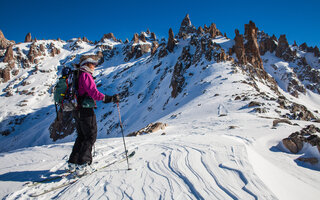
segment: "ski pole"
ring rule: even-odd
[[[119,116],[120,125],[122,134],[123,141],[125,152],[127,162],[128,168],[128,170],[131,170],[130,166],[129,168],[129,163],[128,158],[126,145],[124,137],[123,129],[123,125],[122,123],[120,111],[119,102],[116,103],[117,105]]]

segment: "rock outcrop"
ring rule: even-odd
[[[275,55],[280,58],[284,59],[284,60],[289,62],[293,61],[296,56],[296,53],[290,49],[288,42],[286,38],[286,35],[281,35],[279,38],[278,42],[278,46],[277,46]]]
[[[175,40],[173,31],[170,27],[169,32],[169,36],[167,44],[167,47],[166,47],[169,52],[173,52],[174,48],[176,44],[176,40]]]
[[[194,33],[198,32],[197,31],[196,29],[192,24],[189,17],[189,14],[187,14],[183,20],[180,27],[178,34],[178,38],[186,38],[187,35]]]
[[[216,24],[212,23],[209,28],[208,30],[209,36],[212,38],[216,38],[214,37],[218,36],[223,34],[217,29]]]
[[[252,64],[255,68],[262,69],[263,71],[263,64],[262,60],[260,56],[259,46],[257,40],[257,35],[258,29],[255,24],[251,21],[250,20],[249,24],[245,24],[245,37],[247,41],[245,45],[244,44],[247,60],[248,62]]]
[[[153,123],[148,124],[146,127],[139,130],[131,133],[127,135],[128,137],[141,135],[146,134],[152,133],[156,132],[160,130],[164,130],[167,126],[167,124],[165,123],[157,122],[153,124]]]
[[[288,149],[290,152],[295,154],[300,152],[303,148],[303,146],[307,143],[313,146],[317,147],[317,148],[320,154],[320,138],[318,135],[320,132],[320,128],[319,128],[314,125],[309,125],[299,131],[292,133],[289,137],[282,140],[282,143],[286,149]],[[315,158],[307,158],[301,157],[297,159],[303,162],[308,162],[312,164],[317,164],[318,160]]]
[[[157,40],[156,34],[153,32],[151,32],[151,39],[155,41],[156,40]]]
[[[0,50],[2,49],[6,49],[11,45],[15,43],[16,42],[7,40],[1,30],[0,31]]]
[[[4,79],[3,80],[3,82],[6,82],[10,80],[10,71],[11,71],[9,67],[7,67],[3,69],[0,69],[0,78]]]
[[[185,83],[185,80],[184,75],[187,69],[190,67],[191,63],[192,56],[190,53],[190,48],[191,47],[188,46],[184,47],[180,57],[179,57],[177,62],[174,67],[173,75],[172,75],[170,87],[172,87],[171,97],[174,98],[176,98],[177,97],[179,93],[181,93]]]
[[[91,42],[87,39],[88,38],[84,36],[82,39],[82,41],[87,42],[85,43],[89,43]]]
[[[3,62],[9,63],[9,64],[13,62],[14,62],[13,47],[11,44],[7,49],[5,54]]]
[[[151,55],[154,55],[156,52],[159,46],[158,42],[154,41],[152,43],[151,51]]]
[[[234,37],[235,44],[232,49],[231,55],[233,52],[235,53],[238,60],[238,62],[240,65],[244,65],[247,64],[247,60],[245,51],[244,42],[243,36],[238,32],[240,31],[236,29],[235,32],[235,39]]]
[[[31,33],[28,33],[25,38],[25,41],[23,42],[32,42],[32,40]]]
[[[274,35],[271,37],[266,34],[262,33],[260,35],[261,38],[260,39],[259,46],[260,54],[263,55],[268,51],[272,53],[276,50],[277,46],[277,42],[278,42],[277,38]]]
[[[33,42],[30,46],[29,52],[27,56],[29,61],[29,62],[33,64],[33,63],[37,64],[36,58],[39,56],[41,56],[41,52],[38,48],[35,42]]]
[[[108,34],[104,34],[101,40],[99,41],[104,42],[105,39],[110,39],[116,42],[117,42],[117,40],[113,33],[106,33]]]
[[[135,33],[132,40],[134,44],[137,43],[139,43],[139,35],[136,33]]]
[[[271,77],[267,73],[264,68],[260,53],[260,49],[258,43],[257,37],[258,33],[258,29],[254,23],[250,20],[249,24],[245,24],[245,33],[244,37],[240,34],[238,30],[235,30],[236,35],[235,38],[235,43],[233,47],[229,51],[230,56],[235,52],[237,58],[237,62],[245,71],[250,73],[248,74],[255,79],[258,78],[266,81],[266,83],[275,93],[280,94],[278,90],[278,86],[275,80]]]

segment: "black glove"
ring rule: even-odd
[[[110,103],[112,100],[112,96],[105,95],[103,102],[106,103]]]
[[[120,101],[120,96],[117,94],[116,94],[112,96],[105,95],[104,101],[102,102],[107,103],[113,102],[114,103],[119,103]]]
[[[120,101],[120,96],[117,94],[116,94],[112,96],[112,100],[110,100],[114,103],[119,103]]]

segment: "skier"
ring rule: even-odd
[[[108,103],[112,102],[117,103],[120,101],[120,96],[116,94],[112,96],[105,95],[98,91],[96,85],[92,76],[98,61],[91,58],[88,58],[80,62],[80,69],[78,81],[78,107],[73,113],[74,118],[76,123],[77,137],[73,147],[72,152],[69,158],[68,163],[68,167],[70,172],[75,172],[75,170],[78,175],[82,175],[86,173],[90,173],[92,160],[92,148],[96,140],[97,134],[97,127],[96,116],[94,112],[94,108],[96,107],[95,101],[103,101],[104,103]]]

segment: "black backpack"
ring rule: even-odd
[[[62,75],[55,86],[54,91],[54,99],[56,108],[56,112],[58,110],[57,106],[59,106],[62,111],[64,111],[68,112],[77,109],[78,105],[77,99],[78,93],[77,94],[78,87],[79,69],[75,70],[73,70],[69,67],[64,67],[62,70]]]

